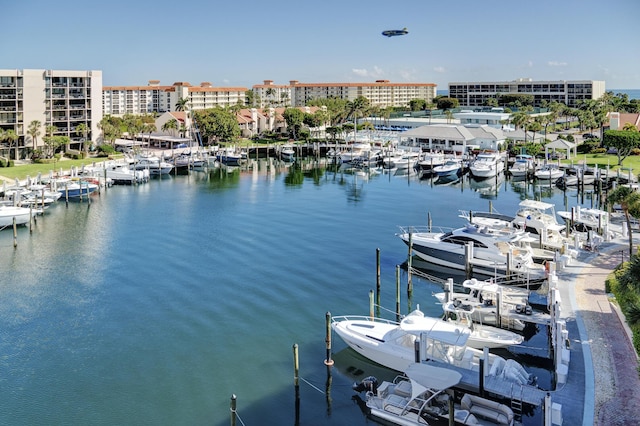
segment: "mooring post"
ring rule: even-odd
[[[412,272],[411,274],[412,266],[412,234],[410,231],[409,235],[408,256],[408,264],[407,271],[408,273],[407,290],[410,295],[412,292]]]
[[[324,362],[326,366],[330,366],[334,364],[334,362],[331,358],[331,314],[328,310],[326,313],[326,336],[325,340],[326,346],[326,357]]]
[[[236,424],[236,399],[237,399],[235,394],[232,394],[230,404],[230,422],[231,426],[235,426]]]
[[[371,320],[375,319],[374,318],[374,297],[373,292],[374,291],[370,290],[369,295],[369,311]]]
[[[481,397],[484,397],[484,367],[485,367],[484,363],[484,359],[480,359],[479,362],[479,393]]]
[[[415,361],[416,363],[420,363],[421,362],[420,347],[420,340],[419,338],[414,341],[414,349]]]
[[[376,247],[376,304],[379,305],[380,303],[381,281],[381,277],[380,256],[380,249]]]
[[[399,323],[400,320],[400,266],[396,264],[396,318]]]
[[[16,217],[14,216],[12,221],[13,225],[13,245],[15,249],[17,246],[17,228]]]
[[[294,386],[297,390],[299,387],[299,364],[298,349],[298,345],[294,343],[293,347],[293,351],[294,371]]]
[[[432,232],[432,221],[431,214],[432,213],[428,212],[428,232]]]

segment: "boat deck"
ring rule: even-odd
[[[541,405],[547,392],[534,386],[517,384],[492,376],[486,376],[484,379],[484,388],[485,392],[491,393],[507,399],[516,400],[535,406]],[[424,361],[424,363],[435,366],[445,368],[459,372],[463,376],[457,387],[462,390],[475,393],[479,393],[479,375],[477,372],[433,360]]]

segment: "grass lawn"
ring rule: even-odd
[[[69,171],[72,167],[82,167],[82,165],[90,165],[94,162],[97,164],[109,159],[101,156],[100,158],[87,158],[80,160],[65,159],[54,163],[44,164],[30,164],[32,163],[16,165],[15,167],[0,168],[0,184],[6,180],[8,184],[13,183],[15,179],[24,180],[29,176],[35,178],[40,173],[44,176],[48,176],[50,171],[59,172],[61,168],[65,171]]]
[[[584,163],[585,161],[588,166],[593,166],[598,165],[598,168],[602,168],[606,169],[608,165],[610,170],[616,170],[620,168],[626,172],[630,167],[634,174],[638,174],[640,171],[640,156],[629,156],[622,161],[622,166],[618,166],[618,159],[617,155],[599,154],[580,154],[576,157],[574,157],[570,160],[563,160],[562,163],[569,164]]]

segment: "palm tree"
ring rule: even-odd
[[[175,136],[174,132],[173,131],[178,129],[178,123],[176,119],[171,119],[163,124],[161,128],[162,132],[169,132],[173,135]]]
[[[143,124],[142,130],[141,130],[143,134],[147,133],[148,135],[148,145],[150,145],[151,134],[158,129],[157,128],[155,124],[156,123],[151,122],[147,122]]]
[[[189,102],[188,98],[181,98],[176,102],[175,106],[175,110],[178,111],[187,111]]]
[[[37,120],[32,120],[29,125],[27,133],[31,136],[33,145],[33,151],[37,150],[36,149],[37,143],[37,137],[40,136],[41,132],[40,133],[41,122]]]
[[[19,139],[19,137],[16,132],[12,129],[9,129],[4,132],[4,140],[8,141],[9,143],[9,150],[10,152],[11,148],[15,142]],[[17,160],[19,156],[18,153],[18,147],[16,143],[15,152],[15,159]]]
[[[635,191],[629,187],[625,186],[621,186],[610,192],[607,198],[607,203],[612,206],[619,203],[625,215],[629,241],[629,255],[633,256],[633,242],[631,222],[630,217],[640,218],[640,193]]]
[[[274,88],[270,87],[265,91],[265,93],[267,97],[267,105],[270,106],[275,104],[274,100],[273,98],[276,92]]]
[[[86,140],[88,135],[89,129],[86,123],[81,123],[76,127],[75,131],[76,135],[82,136],[83,137],[82,146],[83,150],[86,154],[88,146],[86,142]]]

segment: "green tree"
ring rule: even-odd
[[[267,104],[268,106],[272,106],[276,104],[274,97],[276,93],[276,91],[274,88],[270,87],[267,90],[266,88],[265,94],[267,98]]]
[[[202,137],[206,139],[208,143],[213,139],[223,141],[230,141],[238,139],[241,133],[237,118],[231,108],[223,108],[218,106],[211,109],[194,111],[194,119],[197,121]]]
[[[629,255],[633,256],[633,239],[632,232],[631,217],[640,218],[640,193],[626,186],[620,186],[608,193],[607,202],[611,207],[615,204],[620,204],[625,216],[628,233],[629,243]]]
[[[86,123],[81,123],[76,127],[75,131],[75,135],[82,136],[83,139],[82,144],[82,150],[85,152],[89,151],[88,150],[87,138],[89,130],[89,129]]]
[[[3,139],[9,143],[9,152],[15,142],[16,144],[15,149],[15,157],[16,161],[19,157],[18,150],[17,141],[19,137],[16,132],[12,129],[7,129],[9,130],[5,130],[4,134]]]
[[[41,134],[40,130],[41,124],[41,122],[37,120],[32,120],[29,124],[28,128],[27,133],[31,136],[33,145],[33,149],[35,152],[37,145],[37,139]]]
[[[418,111],[426,109],[427,102],[423,99],[413,99],[409,101],[409,106],[411,111]]]
[[[176,103],[174,107],[175,109],[175,111],[187,111],[188,107],[189,99],[187,98],[180,98]]]
[[[173,132],[178,130],[178,121],[175,119],[171,119],[161,125],[161,130],[164,132],[168,132],[175,136],[175,132]]]
[[[437,107],[438,109],[447,110],[457,108],[459,107],[459,102],[457,99],[448,97],[438,97],[437,103]]]
[[[640,147],[640,132],[632,130],[608,130],[604,132],[603,145],[607,147],[612,147],[617,149],[618,165],[622,165],[622,163],[627,156],[630,155],[634,148]]]
[[[304,120],[304,113],[300,110],[296,108],[286,108],[283,114],[283,117],[287,124],[287,127],[292,134],[294,140],[297,139],[297,134]]]

